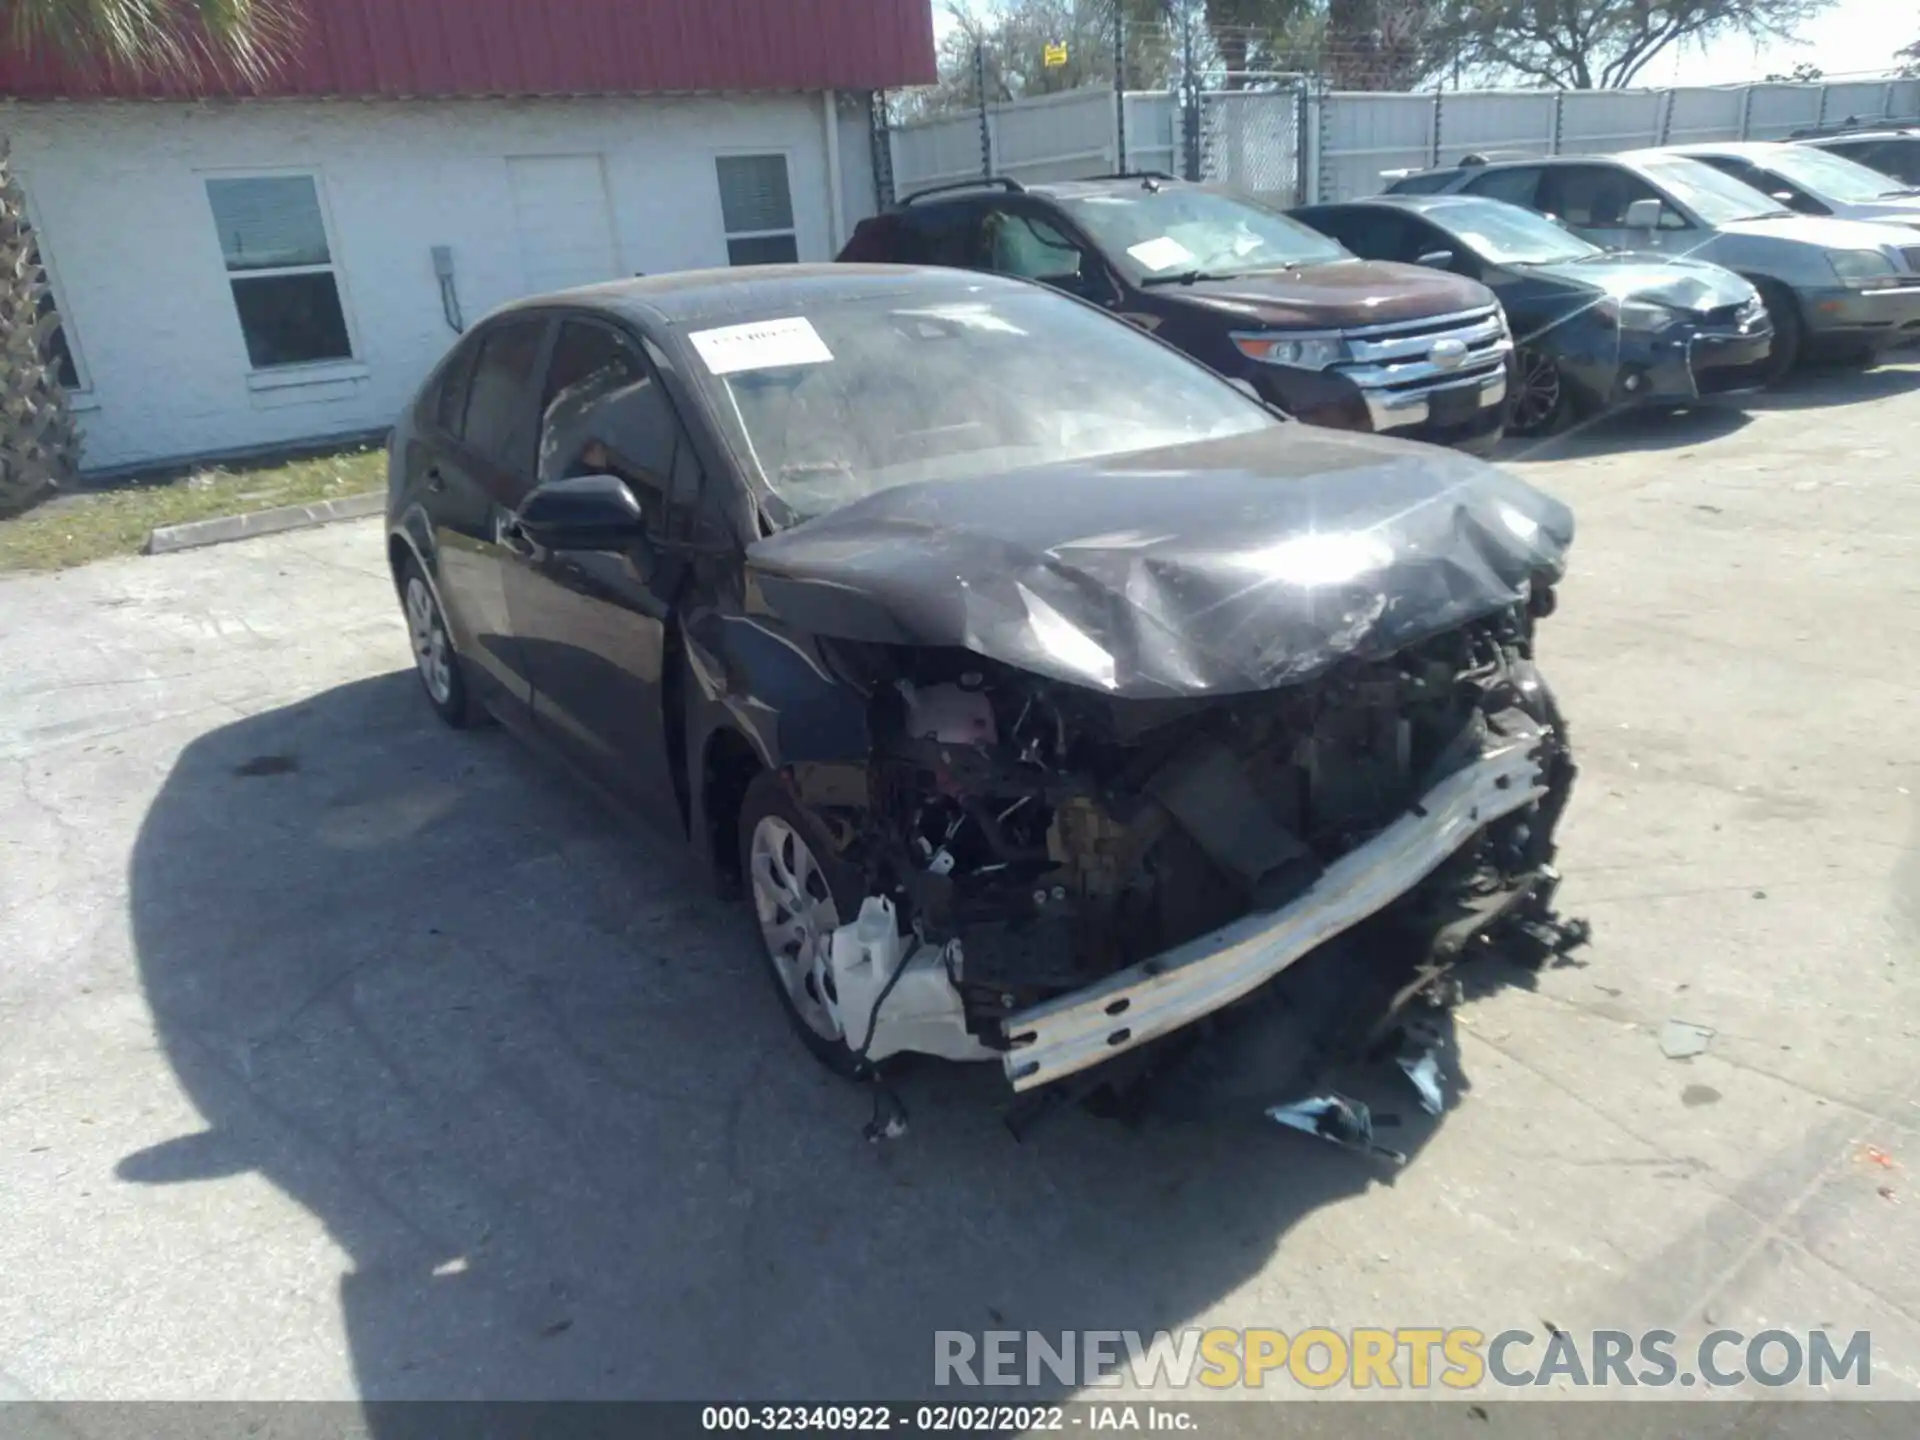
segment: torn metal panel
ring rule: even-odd
[[[1304,896],[1277,911],[1251,913],[1215,931],[1085,988],[1015,1015],[1005,1025],[1012,1048],[1002,1062],[1014,1090],[1030,1089],[1107,1060],[1218,1010],[1263,985],[1310,951],[1391,903],[1414,887],[1478,831],[1547,794],[1536,740],[1524,738],[1494,742],[1478,761],[1443,780],[1381,834],[1330,864]]]
[[[1567,507],[1500,470],[1440,449],[1375,438],[1335,437],[1299,426],[1281,446],[1262,433],[960,481],[916,483],[885,489],[751,546],[748,557],[752,600],[797,628],[852,640],[962,649],[1083,688],[1127,698],[1225,696],[1300,684],[1344,659],[1377,659],[1501,609],[1527,603],[1561,576],[1574,525]]]

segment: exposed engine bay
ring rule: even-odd
[[[1564,948],[1578,933],[1553,919],[1554,835],[1575,775],[1562,719],[1533,661],[1533,624],[1552,607],[1552,589],[1539,583],[1528,599],[1375,661],[1344,661],[1301,683],[1242,695],[1124,699],[1019,670],[971,651],[834,642],[834,665],[868,693],[873,752],[868,766],[799,764],[792,771],[795,796],[826,824],[844,862],[860,870],[870,899],[835,935],[827,989],[850,1045],[872,1063],[904,1050],[1000,1062],[1014,1091],[1122,1098],[1217,1067],[1231,1031],[1279,1005],[1292,1018],[1248,1044],[1262,1052],[1259,1083],[1268,1101],[1303,1093],[1339,1055],[1377,1041],[1411,1003],[1442,996],[1450,967],[1497,931],[1538,954]]]

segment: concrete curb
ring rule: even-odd
[[[143,553],[158,555],[313,527],[337,521],[361,518],[383,513],[387,497],[384,491],[373,491],[338,499],[195,521],[152,529]]]

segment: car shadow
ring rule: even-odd
[[[1681,410],[1636,409],[1610,412],[1579,423],[1557,434],[1534,438],[1510,436],[1502,440],[1492,458],[1501,463],[1525,463],[1589,458],[1621,452],[1672,449],[1704,444],[1736,433],[1750,423],[1744,402],[1753,397],[1743,396],[1730,399],[1715,399]]]
[[[1266,1124],[1126,1127],[1072,1107],[1017,1142],[1002,1125],[998,1068],[916,1063],[897,1082],[913,1121],[907,1136],[878,1147],[861,1138],[870,1096],[816,1068],[788,1032],[741,913],[706,896],[677,848],[636,835],[504,733],[444,731],[405,672],[362,681],[209,732],[184,751],[145,817],[130,864],[131,923],[144,990],[165,1055],[204,1118],[204,1128],[123,1158],[121,1180],[159,1187],[257,1173],[317,1216],[346,1258],[337,1293],[361,1398],[904,1398],[932,1391],[935,1331],[1175,1328],[1202,1313],[1267,1265],[1305,1215],[1395,1178],[1393,1167]],[[1383,1140],[1416,1156],[1437,1129],[1390,1070],[1355,1091],[1401,1114]],[[1447,1036],[1452,1092],[1463,1085]]]
[[[1856,363],[1808,359],[1779,386],[1745,398],[1750,408],[1756,411],[1795,410],[1827,405],[1852,403],[1903,395],[1920,387],[1920,364],[1912,363],[1920,357],[1911,349],[1895,350],[1878,365],[1867,369]]]

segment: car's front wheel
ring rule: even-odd
[[[1570,393],[1554,357],[1540,349],[1522,348],[1516,358],[1516,372],[1507,425],[1508,434],[1520,437],[1538,437],[1552,434],[1564,426],[1571,416],[1572,406]]]
[[[859,913],[862,887],[858,873],[835,855],[824,828],[793,799],[774,773],[763,772],[747,787],[740,818],[740,863],[771,976],[789,1022],[810,1052],[833,1072],[852,1079],[862,1072],[863,1064],[847,1042],[830,965],[832,934]]]
[[[443,721],[454,728],[467,728],[483,720],[485,714],[471,697],[441,606],[417,559],[408,558],[400,575],[400,592],[417,672],[431,705]]]
[[[1772,385],[1784,380],[1798,363],[1805,339],[1805,325],[1796,297],[1790,289],[1775,282],[1756,282],[1773,331],[1773,338],[1769,354],[1763,362],[1761,373],[1765,384]]]

